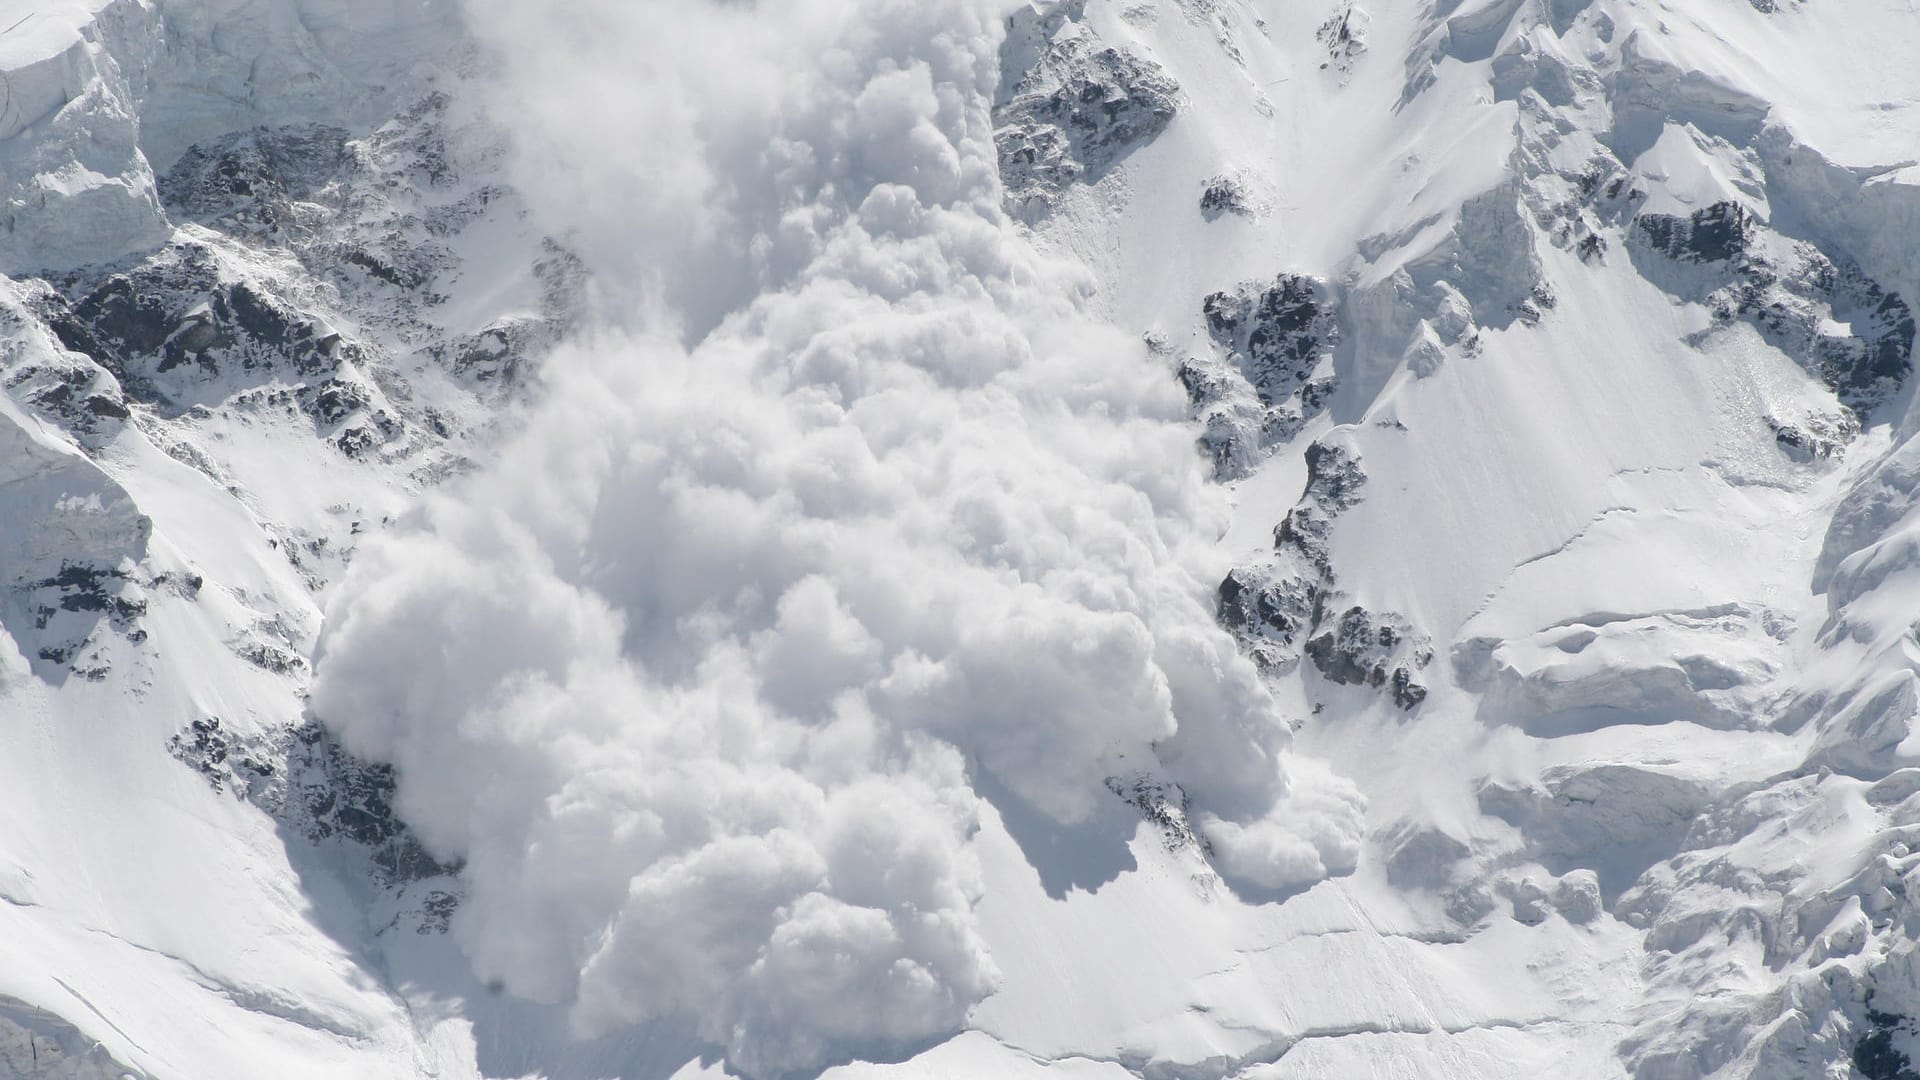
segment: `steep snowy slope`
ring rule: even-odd
[[[1920,284],[1920,16],[1903,0],[1050,0],[795,0],[787,4],[340,0],[0,0],[0,825],[0,1076],[771,1076],[1903,1078],[1920,1052],[1920,410],[1909,387]]]
[[[0,259],[17,276],[0,283],[0,439],[6,446],[0,474],[0,712],[6,719],[0,992],[7,1000],[0,1074],[40,1076],[112,1061],[141,1076],[472,1074],[471,1044],[422,1031],[362,945],[376,929],[432,924],[437,866],[409,846],[386,810],[391,776],[339,757],[302,711],[324,591],[360,537],[465,461],[522,357],[563,315],[572,261],[543,243],[510,193],[493,184],[486,143],[455,138],[463,115],[430,77],[367,100],[361,94],[418,49],[433,12],[420,6],[112,5],[13,5],[0,44],[11,90],[0,145]],[[461,41],[445,10],[431,36],[444,56]]]
[[[1455,1035],[1438,1016],[1406,1024],[1357,1009],[1352,1036],[1279,1062],[1302,1075],[1372,1075],[1380,1053],[1432,1075],[1538,1075],[1536,1062],[1459,1064],[1497,1026],[1505,1042],[1562,1047],[1584,1010],[1619,1056],[1572,1049],[1564,1066],[1645,1076],[1893,1074],[1912,994],[1905,899],[1875,893],[1904,870],[1901,742],[1913,717],[1900,629],[1848,626],[1849,593],[1828,583],[1868,514],[1888,520],[1881,459],[1903,439],[1912,321],[1913,189],[1901,178],[1916,145],[1910,51],[1920,28],[1900,6],[1692,11],[1600,4],[1342,12],[1317,37],[1308,12],[1271,12],[1265,26],[1234,13],[1088,12],[1088,24],[1157,58],[1189,97],[1188,117],[1133,157],[1126,187],[1078,192],[1047,235],[1098,266],[1113,312],[1215,382],[1195,397],[1244,466],[1272,431],[1232,419],[1235,373],[1266,403],[1272,368],[1222,330],[1217,291],[1313,277],[1318,327],[1276,305],[1264,326],[1323,339],[1282,375],[1307,382],[1274,463],[1243,481],[1227,554],[1252,561],[1221,589],[1222,612],[1298,695],[1301,745],[1364,783],[1381,872],[1326,885],[1369,911],[1431,896],[1423,947],[1469,977],[1439,1000],[1523,982],[1559,951],[1623,932],[1604,977],[1574,976],[1566,1004],[1490,1010]],[[1247,190],[1246,210],[1207,222],[1204,202],[1221,175]],[[1531,929],[1502,949],[1488,922],[1511,918]],[[1299,470],[1283,460],[1307,447],[1306,497]]]

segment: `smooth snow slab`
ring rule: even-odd
[[[92,24],[99,12],[122,2],[118,0],[16,0],[0,8],[0,70],[11,70],[61,54],[80,40],[82,31]]]

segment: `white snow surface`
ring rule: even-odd
[[[1898,1078],[1920,1048],[1920,408],[1905,385],[1920,283],[1920,20],[1905,0],[1314,0],[687,0],[103,0],[0,4],[0,826],[0,1076],[883,1077]],[[1241,480],[1212,480],[1176,367],[1222,354],[1203,312],[1209,294],[1310,276],[1340,331],[1314,370],[1327,398]],[[1035,216],[1004,209],[997,108],[1041,55],[1060,70],[1177,85],[1172,120],[1127,132],[1129,98],[1063,139],[1084,165]],[[1216,583],[1284,546],[1323,520],[1310,621],[1281,664],[1256,665],[1216,617]],[[1345,610],[1408,629],[1370,687],[1325,656]],[[1245,196],[1235,212],[1202,215],[1201,193],[1230,176]],[[1360,477],[1327,512],[1328,447]],[[1392,662],[1424,691],[1395,701]]]

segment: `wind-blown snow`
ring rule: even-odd
[[[548,360],[545,393],[499,461],[360,553],[330,610],[312,705],[353,749],[399,766],[399,809],[437,853],[465,858],[472,894],[453,927],[480,974],[532,999],[569,1004],[582,1032],[684,1015],[743,1072],[770,1076],[864,1049],[906,1046],[954,1031],[998,978],[974,917],[980,776],[1052,822],[1075,824],[1111,798],[1107,778],[1164,774],[1182,784],[1229,880],[1290,890],[1354,868],[1363,802],[1325,769],[1288,770],[1287,731],[1263,682],[1212,618],[1207,548],[1224,521],[1165,365],[1088,314],[1083,277],[1030,249],[1003,217],[989,114],[1001,27],[994,3],[814,0],[777,7],[593,3],[559,14],[503,4],[476,8],[483,35],[503,47],[505,110],[538,214],[578,244],[604,285],[602,326]]]

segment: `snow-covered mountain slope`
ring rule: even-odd
[[[1907,1077],[1920,1050],[1919,416],[1910,387],[1920,275],[1920,16],[1902,0],[1050,0],[795,0],[789,4],[339,0],[0,0],[0,1076],[883,1077]]]
[[[417,51],[395,20],[419,18],[419,5],[233,6],[116,3],[86,8],[14,4],[0,43],[11,91],[0,152],[0,257],[16,276],[0,284],[0,439],[6,444],[0,534],[0,712],[7,724],[0,993],[8,999],[0,1074],[86,1075],[97,1057],[147,1076],[404,1075],[473,1068],[471,1043],[422,1029],[363,945],[384,924],[397,934],[433,922],[441,867],[410,852],[389,813],[390,774],[339,758],[303,711],[325,591],[360,538],[467,461],[526,356],[562,322],[579,268],[529,223],[517,199],[495,181],[497,148],[459,136],[464,108],[441,89],[460,78],[453,64],[375,102],[363,100],[382,50]],[[443,18],[438,52],[457,60],[457,25]]]

